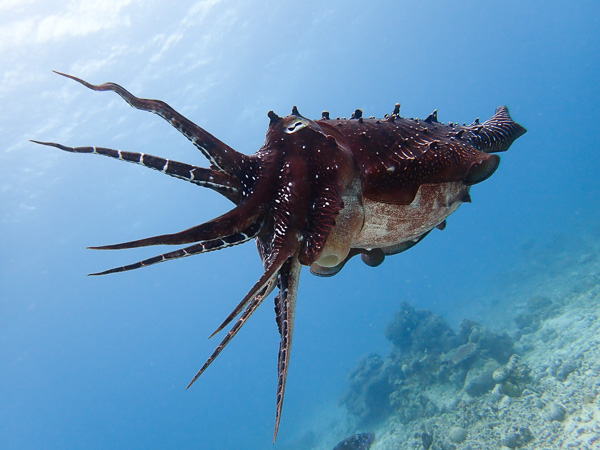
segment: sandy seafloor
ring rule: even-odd
[[[476,293],[478,307],[473,313],[481,328],[500,335],[507,332],[513,343],[510,361],[503,365],[493,362],[492,382],[475,395],[469,395],[462,379],[446,382],[407,377],[396,384],[399,390],[418,392],[414,402],[432,407],[417,407],[414,419],[407,412],[413,405],[400,402],[400,408],[390,410],[373,422],[351,414],[345,417],[343,403],[338,413],[324,412],[323,423],[327,431],[308,431],[295,444],[296,448],[332,449],[341,435],[365,431],[374,431],[377,439],[371,448],[375,450],[402,449],[491,449],[521,448],[528,449],[600,449],[600,414],[598,392],[600,385],[600,226],[593,231],[583,236],[562,236],[546,246],[523,247],[524,261],[496,278],[496,284],[484,298]],[[467,381],[471,370],[480,374],[491,358],[480,355],[478,363],[471,362],[466,371]],[[359,367],[363,377],[359,384],[369,383],[364,379],[381,377],[384,368],[370,373]],[[354,386],[356,397],[374,395]],[[389,355],[383,357],[383,367],[393,364]],[[452,350],[438,357],[446,362],[452,355]],[[518,366],[521,370],[520,377],[508,374]]]

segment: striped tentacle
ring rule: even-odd
[[[91,276],[102,275],[127,271],[145,267],[162,262],[181,258],[207,252],[219,250],[246,242],[256,236],[260,229],[260,224],[255,223],[243,232],[211,240],[198,243],[184,248],[169,252],[150,258],[128,265],[111,269],[104,271],[90,274]]]
[[[239,233],[247,234],[245,230],[258,223],[260,228],[262,224],[261,212],[253,202],[246,201],[241,203],[228,212],[212,220],[177,233],[160,235],[152,237],[122,243],[109,245],[88,247],[88,248],[98,250],[117,250],[134,248],[155,245],[177,245],[222,239],[225,236],[235,235]]]
[[[274,280],[270,280],[272,281],[261,291],[255,296],[249,304],[244,312],[236,322],[201,368],[188,385],[186,389],[190,388],[213,362],[227,345],[235,336],[248,319],[260,305],[264,299],[272,292],[275,284]]]
[[[275,310],[278,329],[281,337],[278,356],[278,379],[276,403],[276,418],[274,436],[273,442],[275,443],[279,427],[289,366],[295,315],[297,293],[301,266],[296,255],[288,260],[280,272],[279,279],[279,294],[275,300]]]
[[[137,109],[154,113],[163,118],[193,143],[204,155],[214,167],[231,175],[242,173],[248,156],[236,151],[194,123],[176,111],[165,102],[158,100],[138,98],[119,85],[111,82],[98,85],[94,85],[74,76],[55,71],[58,74],[78,82],[86,87],[95,91],[113,91],[122,97],[128,104]]]
[[[233,338],[266,297],[272,292],[276,284],[277,277],[282,269],[287,263],[291,259],[297,260],[297,240],[295,246],[287,246],[282,249],[267,267],[264,273],[258,281],[223,323],[210,337],[212,337],[226,326],[245,308],[245,310],[215,350],[189,384],[188,388],[193,384],[212,363],[225,347]]]
[[[298,245],[298,237],[297,233],[290,233],[286,236],[285,244],[280,247],[277,252],[267,265],[264,273],[259,280],[250,291],[216,330],[209,336],[212,337],[219,332],[231,322],[252,300],[262,289],[276,279],[281,268],[292,255],[297,251]]]
[[[143,153],[124,151],[100,147],[70,147],[55,143],[30,140],[35,143],[55,147],[68,152],[77,153],[88,153],[97,154],[136,164],[159,171],[168,175],[191,182],[197,185],[209,188],[214,190],[237,204],[241,199],[241,193],[238,180],[235,178],[223,172],[196,166]]]

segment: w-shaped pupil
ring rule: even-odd
[[[301,121],[299,121],[288,127],[288,131],[291,132],[295,131],[295,129],[303,124]]]

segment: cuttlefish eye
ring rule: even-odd
[[[283,131],[288,134],[292,134],[305,127],[309,124],[307,121],[301,118],[294,118],[288,123],[284,124],[284,126]]]

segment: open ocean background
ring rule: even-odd
[[[337,403],[347,387],[346,376],[364,354],[390,351],[383,331],[402,301],[436,312],[455,326],[464,318],[486,318],[490,296],[514,278],[533,250],[555,247],[568,251],[578,235],[599,231],[600,2],[594,1],[463,1],[459,2],[214,0],[173,2],[122,0],[96,1],[0,0],[0,449],[181,448],[232,449],[302,448],[301,435],[323,432],[341,413]],[[207,167],[200,152],[160,117],[132,109],[115,94],[93,92],[50,71],[63,71],[95,83],[114,81],[140,97],[161,99],[234,148],[252,154],[263,144],[269,109],[286,116],[296,104],[303,115],[317,119],[325,108],[334,116],[348,116],[357,108],[380,118],[400,102],[402,116],[423,118],[438,108],[440,121],[467,122],[490,117],[498,105],[507,104],[514,119],[529,130],[504,155],[496,175],[471,190],[472,201],[450,217],[445,231],[434,230],[421,244],[373,269],[355,259],[335,278],[316,278],[305,267],[300,283],[293,352],[279,437],[273,448],[278,337],[271,300],[267,300],[224,352],[188,392],[184,389],[219,341],[206,339],[263,273],[254,243],[121,274],[92,278],[85,275],[161,253],[157,247],[115,252],[86,251],[85,246],[115,243],[184,229],[225,213],[232,205],[216,193],[144,168],[96,156],[71,154],[29,143],[28,138],[77,146],[92,145],[149,153]]]

